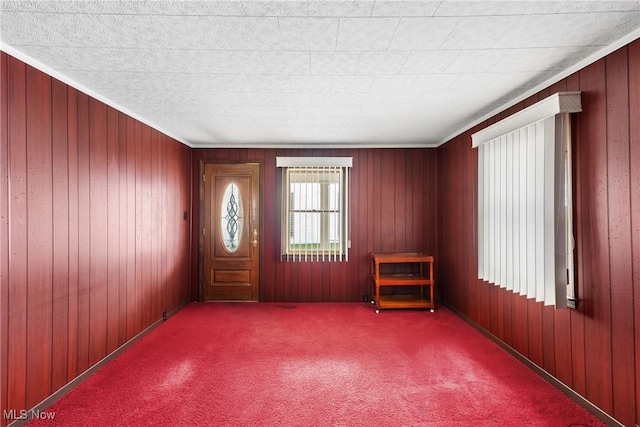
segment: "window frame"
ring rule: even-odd
[[[479,148],[478,159],[478,278],[557,308],[576,307],[575,287],[572,192],[570,114],[581,111],[580,92],[559,92],[472,135],[472,148]],[[518,277],[512,273],[519,269],[527,273]],[[514,186],[511,181],[520,175],[519,185]],[[521,201],[525,201],[526,211],[521,208]]]
[[[352,158],[332,157],[309,158],[299,157],[277,157],[276,166],[281,169],[281,210],[280,214],[281,232],[281,259],[287,261],[348,261],[349,235],[349,198],[348,194],[349,172],[352,165]],[[318,233],[320,242],[318,246],[295,247],[296,243],[291,241],[293,223],[293,216],[297,212],[301,214],[316,213],[320,214],[317,226],[317,231],[311,230],[312,233]],[[300,207],[292,206],[292,190],[291,185],[306,183],[319,183],[317,206],[312,202],[311,207],[305,206]],[[338,241],[332,245],[331,215],[338,213]],[[331,207],[330,187],[333,183],[338,184],[338,192],[336,201],[337,209]],[[337,181],[329,175],[337,176]]]

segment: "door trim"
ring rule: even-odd
[[[263,196],[264,188],[264,160],[230,161],[200,160],[199,165],[198,183],[199,189],[199,215],[198,228],[197,232],[199,237],[198,252],[198,302],[204,302],[204,293],[203,289],[204,281],[204,250],[205,238],[203,232],[205,221],[205,186],[203,180],[206,165],[229,165],[258,164],[259,173],[259,194],[260,202],[258,208],[259,215],[258,228],[259,236],[263,236],[264,200]],[[258,292],[257,301],[261,301],[261,293],[263,277],[264,253],[263,240],[261,237],[258,241],[258,246],[260,261],[258,269]]]

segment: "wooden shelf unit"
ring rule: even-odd
[[[433,256],[416,253],[370,253],[370,275],[372,287],[372,302],[375,306],[376,314],[381,309],[410,308],[428,308],[433,312],[435,308],[434,295]],[[393,286],[409,286],[418,288],[416,293],[384,295],[380,291],[382,287],[391,287]],[[386,264],[402,264],[409,272],[385,271],[393,268],[381,266]]]

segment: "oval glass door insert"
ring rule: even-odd
[[[239,246],[242,233],[244,215],[243,214],[243,205],[238,186],[234,183],[230,183],[227,187],[222,198],[221,213],[221,236],[226,249],[231,252],[235,252]]]

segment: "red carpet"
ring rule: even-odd
[[[368,304],[333,304],[192,303],[96,373],[47,410],[55,412],[55,421],[33,421],[30,425],[93,426],[192,426],[196,425],[265,426],[587,426],[605,425],[495,344],[444,308],[435,312],[407,310],[384,311],[377,315]]]

